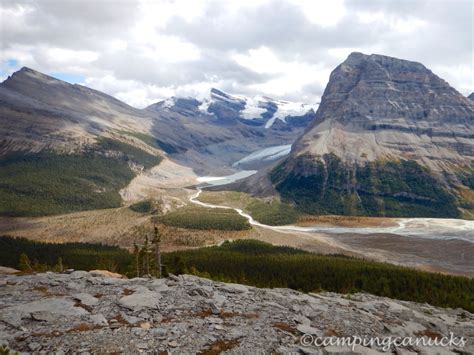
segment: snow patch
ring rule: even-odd
[[[241,113],[242,117],[245,119],[253,119],[260,118],[262,113],[263,114],[267,111],[266,109],[259,106],[259,104],[261,101],[260,97],[257,97],[253,98],[247,98],[245,99],[246,103],[245,108]]]
[[[198,109],[202,112],[206,114],[211,114],[208,110],[209,107],[212,102],[212,101],[211,101],[207,99],[203,100],[202,104],[198,106]]]
[[[280,145],[262,149],[251,154],[241,159],[233,164],[232,167],[235,167],[241,164],[246,163],[257,161],[270,161],[278,159],[289,154],[291,150],[291,144],[286,145]]]
[[[172,98],[168,98],[163,101],[162,102],[162,108],[167,109],[168,109],[176,104],[175,103],[174,97],[170,97]]]

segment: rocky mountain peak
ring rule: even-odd
[[[46,85],[49,86],[54,85],[60,87],[73,86],[66,82],[57,79],[50,76],[27,67],[22,67],[21,69],[15,72],[4,81],[0,85],[7,88],[14,90],[21,91],[25,90],[25,86],[32,86],[34,87]]]
[[[474,92],[472,93],[468,96],[469,99],[474,100]]]
[[[361,53],[352,53],[347,59],[333,70],[314,120],[311,125],[292,147],[291,155],[283,165],[274,170],[271,176],[273,184],[283,197],[299,205],[305,212],[334,214],[427,217],[448,217],[471,216],[471,206],[455,190],[459,188],[472,190],[471,178],[474,164],[474,102],[465,97],[420,63],[379,55],[365,55]]]
[[[314,116],[317,105],[313,105],[299,102],[293,102],[281,100],[277,100],[264,96],[246,97],[246,96],[230,94],[215,88],[211,88],[208,97],[199,100],[191,97],[172,97],[151,105],[146,109],[156,112],[164,110],[174,112],[190,117],[202,115],[211,116],[218,123],[231,125],[239,122],[249,126],[261,126],[265,128],[271,128],[277,120],[288,129],[292,127],[306,127]]]
[[[417,159],[429,166],[430,162],[443,160],[460,163],[473,158],[474,153],[471,139],[474,135],[473,123],[474,119],[474,104],[420,63],[374,54],[353,53],[332,72],[314,121],[312,127],[294,147],[299,153],[308,152],[315,155],[329,153],[333,153],[348,161],[372,160],[382,157],[408,157]]]
[[[233,104],[237,107],[245,107],[246,103],[246,100],[226,93],[215,88],[211,88],[210,93],[210,97],[215,100],[219,101],[223,101],[228,103]]]

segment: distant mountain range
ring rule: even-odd
[[[155,103],[140,111],[110,96],[83,86],[69,84],[25,67],[0,84],[0,215],[38,215],[121,205],[119,191],[138,173],[155,165],[166,156],[194,169],[197,174],[225,174],[244,166],[259,169],[258,156],[269,151],[279,162],[267,162],[258,174],[233,187],[255,193],[276,194],[305,213],[383,216],[421,216],[474,218],[474,102],[459,93],[421,64],[385,56],[353,53],[332,72],[317,112],[317,105],[281,101],[262,96],[252,98],[234,95],[213,88],[205,99],[174,97]],[[284,158],[291,146],[291,154]]]
[[[79,85],[73,85],[27,68],[23,68],[0,84],[0,105],[2,113],[0,120],[0,152],[25,150],[34,151],[49,149],[60,152],[77,151],[94,144],[97,137],[104,136],[119,140],[128,139],[129,143],[150,149],[136,139],[137,135],[146,135],[153,139],[157,149],[163,151],[176,159],[196,168],[198,172],[215,171],[216,167],[230,167],[233,162],[258,149],[277,144],[288,144],[295,140],[314,117],[313,106],[274,100],[268,98],[256,100],[233,96],[212,88],[208,100],[201,101],[191,98],[170,98],[152,105],[142,110],[136,109],[104,93]]]
[[[199,174],[225,174],[233,171],[232,164],[255,151],[272,146],[293,143],[316,114],[309,106],[269,100],[256,103],[267,108],[251,108],[250,100],[235,97],[213,89],[208,100],[202,102],[191,98],[170,98],[140,111],[104,93],[79,85],[73,85],[27,68],[23,68],[0,84],[0,215],[19,216],[53,214],[80,210],[121,206],[119,190],[127,185],[135,175],[157,164],[165,155],[192,168]],[[255,117],[249,114],[253,109]]]
[[[194,98],[185,98],[173,97],[152,105],[147,108],[155,111],[166,110],[179,113],[189,117],[196,116],[201,114],[210,115],[218,122],[222,124],[231,124],[237,121],[252,126],[263,126],[268,129],[278,120],[291,126],[306,126],[314,117],[315,112],[317,108],[317,104],[313,105],[295,102],[291,102],[280,100],[276,100],[263,96],[258,96],[253,98],[231,95],[212,87],[208,97],[202,100],[198,100]]]
[[[306,131],[294,144],[290,156],[271,172],[271,180],[284,199],[294,202],[301,209],[310,213],[387,216],[425,216],[474,218],[474,102],[459,93],[422,64],[380,55],[366,55],[359,53],[353,53],[332,72],[315,118]]]

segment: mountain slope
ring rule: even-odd
[[[232,171],[232,164],[244,157],[258,150],[274,146],[293,143],[303,132],[305,128],[314,118],[314,111],[310,105],[278,101],[267,98],[263,100],[232,95],[228,94],[216,89],[211,89],[208,98],[202,100],[174,97],[151,105],[145,109],[154,119],[151,133],[169,147],[170,156],[185,165],[191,166],[199,174],[213,174],[228,173]]]
[[[314,117],[314,111],[308,111],[304,116],[288,117],[288,124],[280,120],[269,128],[265,128],[264,118],[248,119],[239,116],[226,122],[225,117],[203,110],[201,101],[194,99],[173,98],[153,105],[143,110],[136,109],[104,93],[79,85],[73,85],[51,77],[28,68],[23,68],[0,84],[0,207],[0,215],[23,216],[52,214],[99,208],[118,207],[122,202],[118,191],[129,183],[132,178],[159,163],[162,156],[168,156],[180,163],[193,168],[198,174],[223,174],[233,171],[232,163],[260,149],[283,144],[291,144],[303,131],[306,125]],[[231,96],[215,89],[210,94],[215,96],[210,103],[228,110],[235,105]]]
[[[133,108],[110,96],[89,88],[79,85],[73,85],[38,72],[28,68],[23,68],[0,84],[0,152],[16,150],[29,150],[38,151],[45,148],[67,152],[80,150],[82,146],[92,144],[97,136],[104,135],[107,130],[126,130],[146,132],[152,125],[151,119],[141,111]]]
[[[294,201],[300,209],[313,213],[350,214],[390,216],[427,216],[452,217],[469,216],[474,208],[473,192],[474,128],[474,103],[463,96],[421,64],[384,56],[353,53],[332,72],[315,119],[304,135],[293,145],[291,156],[271,173],[271,179],[283,198]]]
[[[107,95],[80,85],[72,85],[25,67],[0,84],[0,216],[36,216],[120,206],[122,202],[119,192],[136,174],[161,162],[160,151],[139,140],[119,134],[124,131],[146,132],[152,124],[152,119],[143,113]]]

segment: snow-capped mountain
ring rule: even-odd
[[[246,124],[254,126],[263,126],[268,129],[278,120],[283,123],[306,124],[314,115],[317,109],[317,104],[313,105],[297,102],[291,102],[280,100],[275,100],[271,98],[263,96],[258,96],[251,98],[238,95],[231,95],[217,89],[211,89],[208,97],[203,99],[173,97],[160,102],[156,106],[161,109],[177,112],[186,116],[192,116],[198,114],[202,114],[209,115],[224,123],[229,123],[233,121],[240,121]]]

